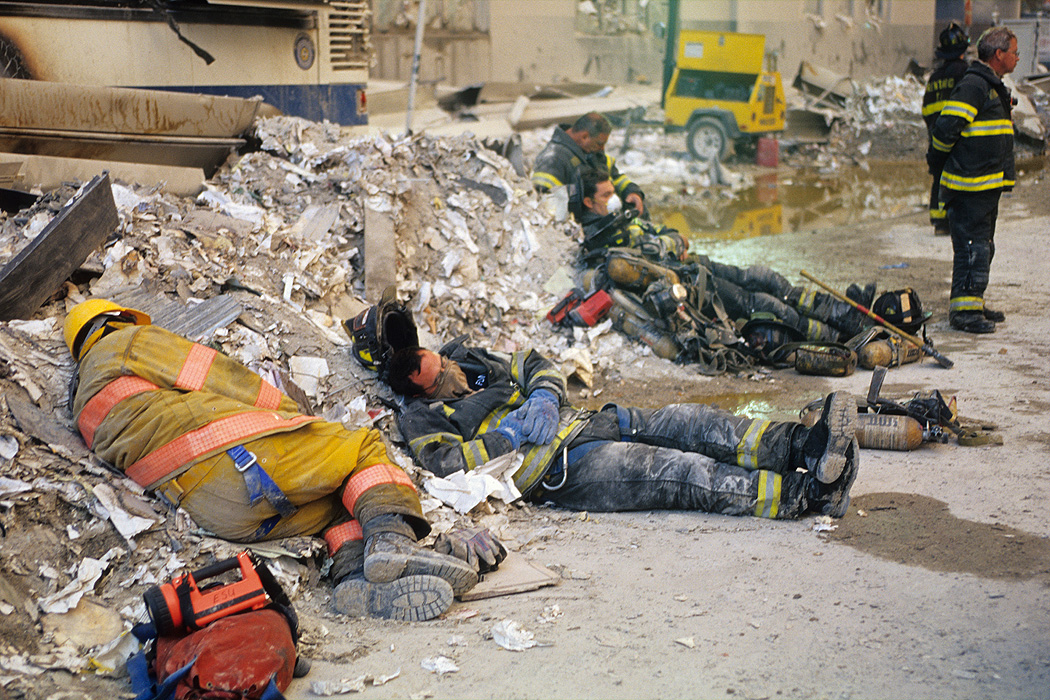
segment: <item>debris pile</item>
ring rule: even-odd
[[[230,160],[195,200],[116,183],[112,188],[120,220],[118,231],[31,320],[0,323],[0,461],[0,518],[4,567],[0,574],[0,685],[7,695],[25,695],[51,668],[119,674],[124,664],[108,645],[131,646],[121,632],[145,618],[141,592],[186,568],[235,555],[240,548],[202,533],[181,511],[172,511],[88,453],[75,430],[66,401],[74,367],[61,335],[66,310],[87,297],[134,299],[137,305],[174,304],[190,317],[214,297],[230,296],[243,308],[237,323],[218,325],[193,340],[209,343],[262,373],[310,411],[352,426],[377,422],[395,436],[389,411],[369,411],[386,389],[350,359],[347,336],[339,326],[351,309],[364,308],[361,252],[365,208],[391,216],[398,235],[398,290],[412,302],[418,323],[441,342],[464,332],[503,349],[568,343],[550,332],[543,316],[556,297],[542,288],[555,270],[571,264],[576,224],[558,221],[511,164],[470,137],[432,138],[421,135],[348,139],[330,125],[280,117],[256,123],[261,150]],[[313,597],[324,543],[309,539],[263,547],[297,604]],[[56,211],[77,189],[42,198],[33,211],[7,217],[3,247],[9,247],[40,211]],[[432,497],[424,501],[441,532],[460,517]],[[300,369],[314,359],[326,368],[309,383]],[[393,451],[404,467],[421,480],[407,455]],[[72,631],[91,628],[97,635],[73,635]],[[506,524],[506,516],[493,515],[492,522]]]

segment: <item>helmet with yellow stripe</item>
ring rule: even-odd
[[[64,338],[72,356],[79,362],[102,336],[108,331],[131,325],[150,325],[152,319],[145,313],[132,308],[124,307],[107,299],[91,299],[76,305],[67,315],[64,325]]]

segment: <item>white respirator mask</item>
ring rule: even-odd
[[[618,212],[622,209],[622,202],[617,194],[613,194],[608,201],[607,206],[607,214],[614,214]]]

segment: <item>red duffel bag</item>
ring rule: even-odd
[[[243,698],[257,700],[263,697],[272,680],[280,693],[290,685],[296,663],[296,649],[288,619],[278,609],[264,609],[236,614],[214,621],[204,628],[182,636],[157,637],[155,644],[156,653],[153,665],[157,680],[161,682],[192,662],[192,667],[178,683],[174,695],[175,699],[239,700]]]

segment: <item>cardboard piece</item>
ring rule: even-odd
[[[520,593],[558,584],[561,580],[559,575],[543,566],[531,562],[515,552],[508,552],[507,556],[496,571],[485,574],[483,579],[472,589],[460,597],[460,601],[470,601]]]

